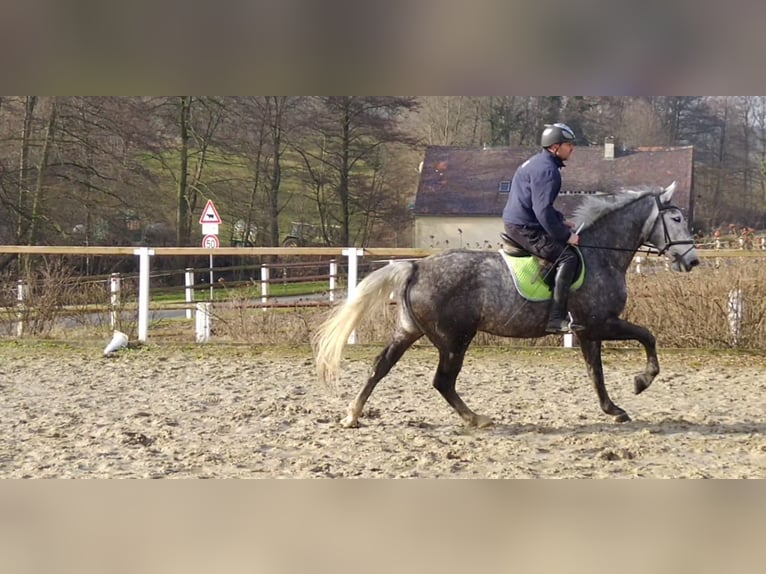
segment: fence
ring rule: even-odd
[[[152,273],[152,263],[156,258],[169,257],[184,258],[204,256],[210,256],[210,300],[213,299],[213,258],[233,257],[248,258],[255,260],[274,259],[278,262],[259,264],[260,303],[253,302],[254,307],[270,308],[279,306],[270,293],[272,285],[294,281],[323,280],[327,282],[327,297],[323,300],[317,299],[307,302],[290,302],[290,306],[323,304],[330,305],[337,299],[340,271],[345,272],[348,295],[352,294],[356,286],[359,272],[359,260],[363,257],[388,260],[403,257],[424,257],[434,250],[393,249],[321,248],[223,248],[214,250],[199,248],[172,248],[80,247],[0,246],[0,252],[25,256],[98,257],[135,257],[138,263],[138,274],[131,279],[137,279],[137,299],[136,312],[138,341],[145,342],[148,338],[150,305],[151,301],[151,280],[159,276]],[[184,288],[185,300],[182,311],[189,320],[198,308],[204,314],[209,312],[209,307],[198,307],[194,296],[198,286],[194,284],[195,274],[201,274],[202,269],[184,268]],[[118,311],[122,306],[121,294],[123,290],[124,277],[118,274],[111,274],[106,281],[109,294],[109,323],[113,328],[117,323]],[[30,289],[19,279],[15,310],[6,307],[6,313],[16,314],[16,335],[21,336],[24,331],[24,323],[29,309],[25,302]],[[283,271],[308,266],[316,267],[321,264],[326,268],[322,273],[311,275],[301,274],[295,278],[276,277],[272,275],[275,269]],[[327,258],[321,263],[301,263],[294,260],[304,257]],[[210,321],[199,323],[209,330]],[[179,310],[179,305],[174,305],[165,309]],[[155,304],[155,310],[164,308]]]
[[[138,340],[145,343],[148,339],[152,279],[158,276],[152,274],[152,262],[157,258],[211,256],[211,266],[214,257],[275,258],[283,261],[258,264],[260,292],[259,300],[252,301],[252,306],[264,309],[281,306],[271,295],[271,286],[289,281],[286,277],[273,277],[272,271],[301,268],[324,266],[325,271],[297,277],[295,281],[318,280],[327,282],[326,294],[301,302],[289,302],[288,306],[309,305],[331,305],[338,296],[338,284],[344,271],[348,297],[353,294],[360,272],[360,262],[366,260],[369,268],[396,259],[423,257],[441,251],[436,249],[350,248],[223,248],[214,250],[198,248],[168,248],[84,247],[0,246],[0,253],[12,253],[22,255],[39,255],[94,257],[100,256],[137,258],[138,264],[137,285],[136,319]],[[213,281],[209,281],[210,297],[208,302],[194,300],[200,286],[194,284],[195,271],[202,275],[202,270],[185,267],[184,272],[184,304],[167,307],[184,313],[187,319],[196,318],[198,342],[204,342],[210,338],[211,322],[211,304],[213,297]],[[109,324],[113,328],[118,324],[118,310],[122,308],[121,296],[123,279],[119,274],[111,274],[107,280],[109,296]],[[730,326],[735,342],[739,337],[744,302],[740,291],[730,302]],[[16,336],[23,336],[25,299],[28,291],[23,282],[19,281],[16,288]],[[716,263],[732,257],[764,256],[758,251],[724,250],[699,250],[702,258],[714,258]],[[633,271],[641,274],[662,267],[662,260],[637,257]],[[294,260],[309,257],[320,257],[323,261],[307,263]],[[570,336],[564,343],[570,347],[574,341]]]

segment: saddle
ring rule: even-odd
[[[515,242],[506,233],[500,233],[503,244],[499,251],[509,268],[515,286],[522,297],[531,301],[543,301],[550,300],[555,282],[555,273],[552,269],[553,263],[533,255]],[[577,278],[572,286],[572,290],[576,290],[583,285],[585,275],[585,267],[580,250],[575,248],[580,258],[580,270]]]
[[[552,270],[552,263],[531,253],[517,243],[509,236],[505,233],[501,233],[502,245],[502,251],[511,258],[521,258],[530,257],[537,261],[535,266],[532,266],[538,270],[538,278],[542,278],[546,286],[552,290],[555,282],[555,274]],[[519,267],[514,265],[511,269]],[[537,279],[532,279],[533,284]]]
[[[505,253],[512,257],[521,257],[532,256],[532,254],[526,250],[517,243],[509,236],[504,232],[500,234],[503,242],[502,248]]]

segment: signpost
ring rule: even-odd
[[[215,249],[220,247],[220,242],[218,236],[213,234],[205,235],[202,241],[202,248]]]
[[[203,210],[200,220],[202,227],[203,240],[202,241],[202,247],[213,250],[220,247],[220,242],[218,237],[219,227],[222,221],[212,200],[208,200]],[[211,250],[209,257],[209,270],[210,274],[209,281],[209,300],[213,301],[213,254]]]
[[[222,221],[212,200],[208,200],[201,216],[200,222],[203,226],[203,233],[208,234],[216,234],[217,236],[218,230],[217,225],[221,224]],[[215,225],[214,231],[211,227],[209,231],[204,228],[205,225]]]

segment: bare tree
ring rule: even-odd
[[[188,244],[190,239],[192,204],[196,203],[196,190],[188,185],[189,144],[191,127],[191,111],[193,96],[180,96],[178,100],[178,123],[180,135],[179,142],[179,168],[177,181],[176,202],[176,244],[180,246]]]
[[[766,96],[752,96],[754,99],[754,124],[755,138],[757,145],[757,152],[759,171],[759,179],[760,199],[762,203],[766,203]]]
[[[297,112],[305,96],[239,96],[227,101],[228,114],[227,127],[230,132],[223,143],[228,151],[236,156],[245,158],[251,170],[247,194],[243,197],[246,207],[243,213],[241,207],[238,211],[242,216],[242,224],[247,230],[255,223],[259,229],[259,235],[267,245],[280,246],[280,216],[290,202],[293,190],[284,190],[285,179],[293,176],[289,161],[285,169],[284,155],[288,153],[290,142],[298,126]]]
[[[627,102],[621,112],[621,120],[617,128],[614,132],[605,135],[615,136],[620,144],[628,148],[635,148],[641,146],[658,146],[663,145],[667,138],[661,119],[649,103],[641,99],[634,99],[633,101]]]
[[[263,216],[264,209],[259,200],[262,189],[262,182],[268,180],[267,174],[269,157],[268,144],[268,122],[264,114],[260,96],[235,96],[227,103],[223,129],[227,132],[227,137],[222,140],[222,146],[233,156],[241,155],[249,170],[250,179],[242,179],[242,188],[248,190],[244,193],[234,193],[230,199],[239,207],[238,212],[239,218],[236,222],[243,237],[236,239],[245,243],[259,242],[264,236],[263,231],[268,228],[267,218]],[[271,238],[270,230],[266,235]]]
[[[206,186],[204,179],[208,165],[208,156],[222,118],[222,107],[217,98],[208,96],[177,96],[166,98],[157,98],[152,102],[156,116],[157,127],[161,134],[153,143],[152,156],[174,183],[175,191],[175,208],[176,244],[180,246],[189,245],[191,241],[192,225],[198,206],[198,201]]]
[[[30,194],[29,171],[29,162],[30,142],[34,112],[37,101],[37,96],[25,96],[24,115],[20,146],[19,189],[17,208],[17,232],[16,236],[17,242],[27,235],[27,229],[29,225],[28,200]]]
[[[271,167],[267,194],[270,220],[270,245],[280,245],[280,238],[279,219],[280,207],[279,203],[282,178],[283,135],[285,110],[290,98],[286,96],[265,96],[265,103],[266,116],[268,120],[271,139]]]
[[[328,96],[314,98],[310,116],[306,125],[311,131],[310,136],[295,147],[307,162],[319,163],[331,173],[333,191],[337,202],[336,220],[340,228],[340,242],[350,246],[352,238],[352,221],[354,202],[358,190],[353,186],[360,178],[369,177],[369,167],[366,163],[372,159],[378,148],[388,142],[409,140],[400,130],[396,120],[399,114],[416,106],[416,99],[412,97],[384,96]],[[313,173],[320,173],[320,169],[315,169]]]
[[[483,98],[474,96],[425,96],[420,98],[420,105],[417,111],[407,115],[404,123],[419,140],[428,145],[461,146],[477,146],[483,143]]]
[[[26,239],[28,245],[35,245],[37,242],[42,220],[44,216],[45,193],[46,189],[46,177],[49,165],[48,165],[54,142],[57,112],[57,102],[55,96],[50,99],[48,113],[40,158],[37,167],[37,175],[33,192],[29,226]]]
[[[0,222],[0,234],[6,242],[120,244],[136,242],[137,228],[164,224],[173,231],[177,245],[190,245],[201,199],[214,198],[222,211],[237,216],[253,241],[250,229],[258,225],[258,244],[279,245],[285,220],[321,223],[324,242],[353,244],[380,241],[405,244],[409,219],[406,206],[412,202],[423,144],[478,146],[482,144],[537,146],[543,123],[567,120],[587,142],[600,144],[605,135],[614,135],[622,145],[695,145],[696,214],[709,225],[726,221],[766,225],[766,98],[758,96],[256,96],[217,97],[205,96],[131,97],[109,96],[4,96],[0,101],[0,202],[6,216]],[[1,256],[0,269],[16,257]]]

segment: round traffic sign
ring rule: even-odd
[[[217,235],[205,235],[202,241],[202,247],[210,249],[215,249],[219,247],[220,243],[219,239]]]

